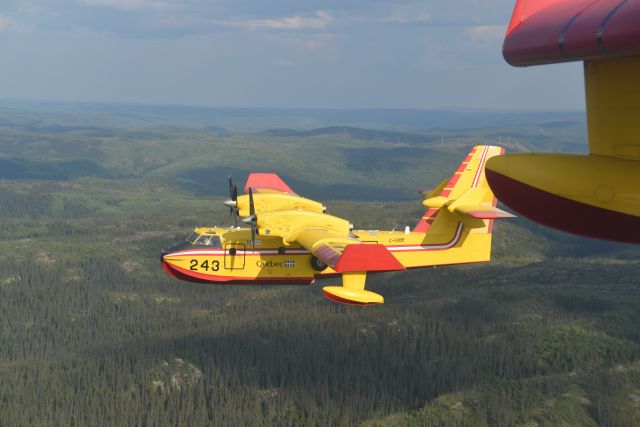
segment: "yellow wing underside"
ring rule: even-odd
[[[338,233],[322,229],[305,229],[300,231],[296,238],[296,242],[309,251],[315,256],[326,264],[334,268],[337,262],[344,251],[347,245],[354,244],[362,244],[359,240],[348,236],[344,236]]]
[[[601,59],[585,62],[584,68],[589,139],[589,150],[590,154],[636,160],[640,160],[640,57],[624,57],[620,58]]]

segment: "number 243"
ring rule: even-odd
[[[206,271],[218,271],[219,269],[219,261],[215,260],[209,262],[209,260],[205,260],[201,263],[199,264],[197,259],[191,259],[190,262],[190,270],[193,271],[198,271],[199,268],[203,269]]]

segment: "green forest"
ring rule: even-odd
[[[347,218],[361,229],[413,226],[423,211],[416,190],[431,187],[450,175],[471,146],[480,143],[501,144],[509,151],[541,150],[586,151],[584,122],[570,114],[469,116],[442,112],[423,127],[378,113],[344,112],[339,121],[327,111],[236,111],[147,107],[7,103],[0,105],[0,426],[352,426],[640,426],[640,247],[589,240],[549,230],[521,218],[496,224],[492,263],[371,275],[367,287],[386,296],[383,306],[357,307],[335,304],[322,297],[321,287],[332,281],[309,286],[210,286],[174,281],[161,270],[160,250],[188,235],[196,226],[230,224],[228,209],[223,205],[229,173],[240,185],[251,171],[278,172],[299,194],[325,202],[331,213]]]

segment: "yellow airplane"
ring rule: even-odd
[[[623,242],[640,243],[640,0],[517,0],[503,46],[504,58],[513,66],[528,66],[580,60],[584,61],[584,70],[589,146],[589,155],[522,153],[496,157],[487,163],[487,177],[492,190],[501,201],[517,212],[545,225],[580,235]]]
[[[383,296],[364,289],[367,273],[489,261],[490,257],[493,220],[513,216],[495,207],[496,200],[485,179],[484,166],[488,159],[504,152],[500,146],[475,146],[450,179],[444,180],[434,191],[421,193],[426,196],[423,205],[429,208],[412,231],[408,227],[403,231],[354,230],[349,221],[326,213],[326,209],[321,203],[299,196],[276,174],[254,173],[249,176],[242,196],[237,196],[237,189],[229,179],[230,200],[224,203],[250,227],[198,227],[189,238],[161,252],[162,267],[172,277],[191,282],[228,285],[237,284],[312,284],[318,279],[342,276],[342,286],[328,286],[323,288],[324,295],[335,302],[359,305],[380,304],[384,302]]]

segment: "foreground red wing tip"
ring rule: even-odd
[[[640,27],[637,23],[640,19],[640,2],[623,0],[603,1],[563,0],[518,0],[516,4],[503,46],[503,55],[511,65],[522,66],[580,60],[595,59],[618,56],[634,56],[640,54]]]

